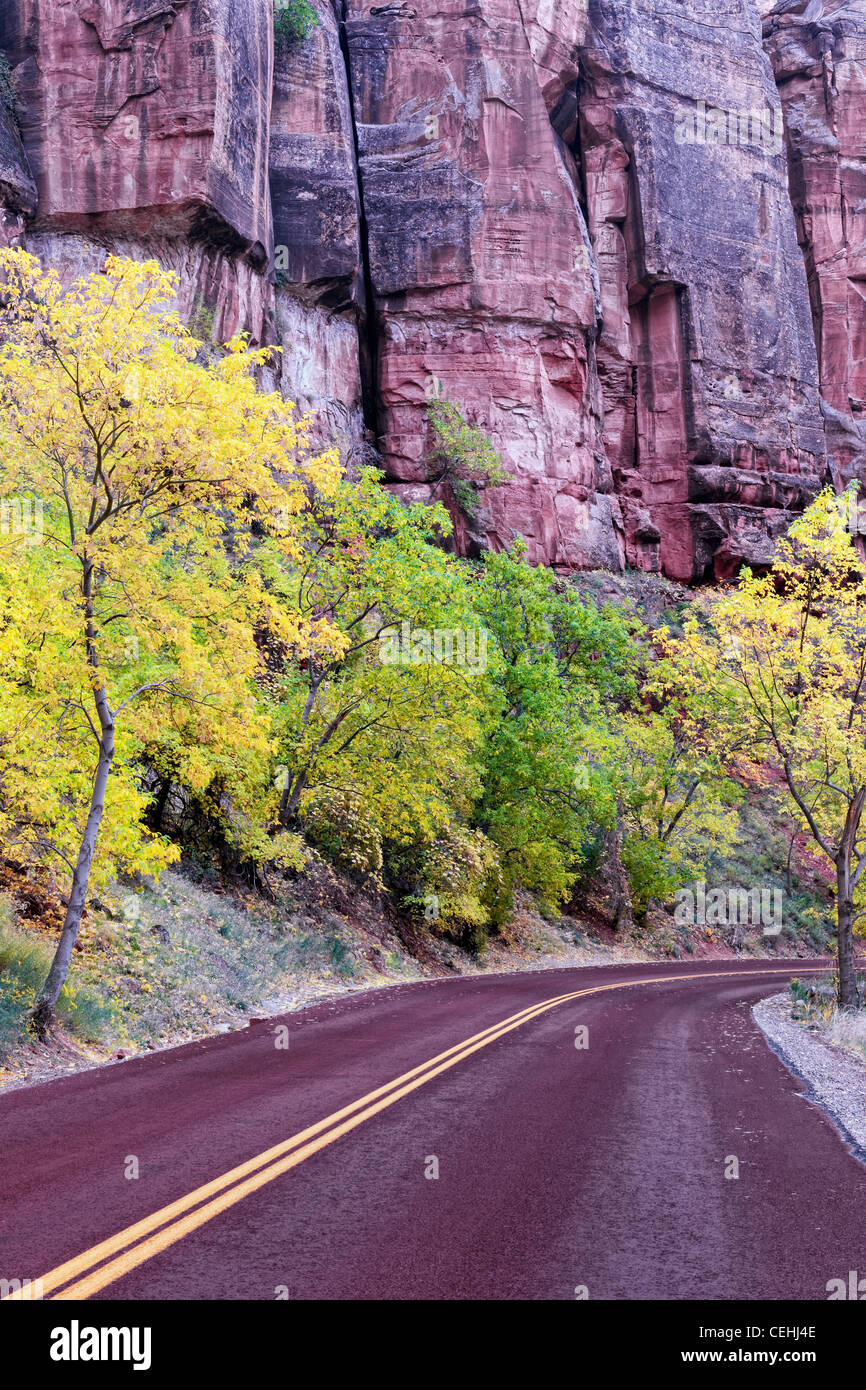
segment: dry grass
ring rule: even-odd
[[[826,1023],[823,1034],[826,1041],[851,1051],[862,1058],[866,1058],[866,1010],[855,1013],[835,1009]]]

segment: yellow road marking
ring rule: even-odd
[[[496,1036],[505,1025],[530,1017],[544,1002],[550,1007],[573,996],[563,995],[551,1001],[542,1001],[519,1012],[439,1054],[290,1138],[274,1146],[107,1240],[51,1271],[42,1281],[43,1291],[47,1292],[152,1232],[187,1211],[193,1206],[268,1164],[374,1100],[480,1039]],[[11,1293],[6,1299],[19,1299],[20,1293]]]
[[[794,973],[793,967],[758,971],[721,971],[659,977],[595,986],[539,1002],[457,1044],[311,1126],[222,1175],[49,1272],[39,1282],[44,1293],[67,1286],[53,1296],[55,1300],[86,1299],[139,1266],[207,1222],[437,1076],[508,1033],[565,1002],[610,990],[691,980]],[[24,1300],[29,1292],[22,1289],[7,1295],[3,1301]]]

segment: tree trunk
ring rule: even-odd
[[[279,811],[279,823],[285,827],[292,826],[296,820],[302,795],[307,783],[307,771],[301,771],[293,779],[287,774],[286,782],[281,799]]]
[[[95,572],[91,558],[86,553],[82,558],[82,589],[87,657],[93,676],[93,696],[100,727],[99,750],[88,816],[74,872],[63,928],[47,979],[35,1002],[30,1024],[39,1038],[45,1038],[54,1019],[54,1010],[67,977],[73,949],[78,936],[85,904],[91,868],[104,809],[106,788],[115,753],[115,719],[109,703],[107,691],[99,676],[99,669],[93,599]]]
[[[44,1040],[54,1019],[54,1010],[66,980],[75,943],[78,937],[86,898],[92,862],[104,809],[105,793],[114,755],[114,723],[110,716],[103,728],[88,817],[73,876],[72,885],[60,939],[45,983],[36,1001],[32,1014],[32,1026],[39,1037]],[[97,702],[100,706],[100,715],[107,711],[107,701],[103,690]]]
[[[852,873],[851,869],[852,857],[856,857],[856,846],[859,827],[866,801],[866,787],[860,787],[850,802],[836,860],[837,886],[837,907],[839,987],[838,995],[840,1007],[844,1009],[856,1009],[858,1004],[854,961],[853,923],[854,919]]]
[[[796,836],[796,830],[792,834],[789,846],[786,865],[786,893],[789,898],[793,895],[792,868],[792,858]]]
[[[857,996],[854,960],[853,925],[853,908],[849,857],[847,851],[843,851],[836,863],[837,877],[837,914],[839,987],[838,994],[840,1007],[854,1010],[857,1006]]]
[[[160,790],[152,809],[151,816],[152,828],[158,832],[162,830],[163,819],[172,782],[170,777],[160,779]]]

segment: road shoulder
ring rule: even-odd
[[[808,1098],[828,1113],[857,1157],[866,1163],[866,1064],[848,1051],[832,1045],[807,1030],[791,1018],[791,997],[789,993],[781,993],[762,1000],[752,1008],[753,1018],[764,1034],[771,1048],[790,1070],[806,1084]]]

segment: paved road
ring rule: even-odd
[[[826,1299],[826,1281],[866,1267],[866,1170],[770,1049],[750,1018],[750,1006],[804,966],[777,962],[622,966],[437,981],[358,994],[285,1017],[286,1034],[272,1020],[248,1030],[75,1076],[0,1098],[0,1279],[45,1278],[44,1296],[69,1299],[574,1299],[579,1288],[592,1299]]]

